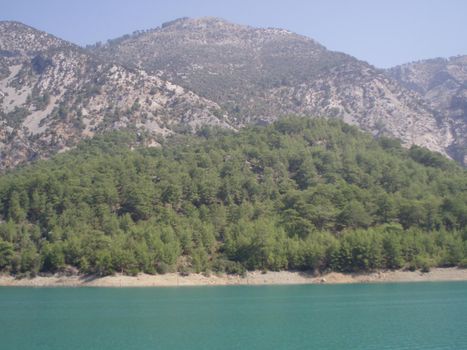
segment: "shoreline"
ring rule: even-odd
[[[313,275],[305,272],[287,271],[281,271],[277,272],[271,271],[264,273],[257,271],[248,272],[245,278],[237,275],[212,274],[208,276],[201,274],[191,274],[187,276],[182,276],[177,273],[169,273],[162,275],[156,275],[140,274],[136,276],[117,275],[101,277],[91,276],[62,276],[58,275],[48,276],[39,276],[32,278],[17,278],[7,275],[0,275],[0,287],[123,287],[172,287],[195,286],[259,285],[283,285],[306,284],[344,284],[367,283],[416,282],[466,281],[467,281],[467,269],[453,268],[435,268],[428,272],[394,270],[396,271],[380,271],[369,273],[360,273],[346,274],[334,272],[321,275]]]

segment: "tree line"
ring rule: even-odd
[[[195,136],[175,136],[166,140],[161,148],[133,148],[139,136],[131,132],[116,132],[82,142],[75,150],[8,172],[0,177],[0,271],[17,275],[31,275],[71,270],[102,275],[116,273],[215,272],[238,273],[255,269],[267,270],[360,271],[403,268],[428,270],[432,266],[467,266],[467,172],[443,156],[415,146],[408,150],[403,148],[397,140],[386,138],[375,139],[351,126],[335,120],[287,118],[265,127],[248,127],[236,133],[214,128],[201,128]]]

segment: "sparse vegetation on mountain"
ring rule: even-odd
[[[0,122],[4,126],[0,132],[0,169],[14,166],[28,160],[47,157],[76,145],[80,140],[109,130],[130,128],[152,136],[147,143],[156,144],[155,140],[162,135],[169,134],[181,124],[194,130],[205,124],[230,126],[225,119],[223,110],[216,104],[165,80],[137,69],[130,69],[98,59],[81,48],[42,32],[15,22],[0,22],[0,52],[1,72],[5,71],[0,82]],[[16,142],[9,142],[13,137]]]
[[[378,136],[389,136],[399,138],[406,148],[414,144],[442,153],[462,162],[465,151],[465,120],[460,113],[467,98],[457,93],[449,107],[429,103],[429,94],[422,96],[419,91],[390,77],[386,73],[343,53],[329,51],[313,40],[282,29],[269,28],[261,29],[238,25],[217,18],[183,19],[167,22],[160,28],[137,32],[85,49],[17,22],[0,21],[0,169],[9,168],[27,161],[44,158],[73,147],[81,140],[113,129],[130,129],[151,135],[148,145],[158,145],[160,138],[170,134],[194,132],[204,125],[214,125],[237,129],[249,124],[266,124],[285,115],[317,116],[342,119]],[[457,112],[445,114],[446,108]]]
[[[444,59],[440,58],[415,62],[395,67],[388,70],[388,74],[395,79],[408,88],[422,95],[431,105],[433,109],[439,111],[438,119],[443,120],[448,120],[455,136],[455,140],[450,146],[450,152],[451,156],[462,164],[467,165],[467,55]]]
[[[167,23],[161,27],[110,41],[105,45],[89,49],[100,57],[129,66],[143,69],[150,73],[157,74],[217,103],[228,112],[232,125],[239,126],[244,124],[274,120],[285,115],[319,116],[342,119],[376,135],[384,135],[399,138],[408,147],[415,144],[446,154],[451,154],[451,144],[460,137],[452,128],[449,120],[437,120],[435,110],[417,93],[411,91],[387,76],[384,71],[375,68],[346,54],[330,51],[312,39],[282,29],[272,28],[255,28],[236,24],[217,18],[184,18]]]

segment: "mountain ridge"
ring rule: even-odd
[[[247,123],[264,119],[273,120],[279,116],[290,115],[338,117],[376,135],[383,134],[400,138],[408,146],[415,143],[446,154],[449,143],[453,137],[448,126],[442,119],[438,120],[429,105],[417,94],[402,87],[385,72],[344,53],[330,51],[312,39],[286,30],[257,28],[235,24],[218,18],[181,18],[163,26],[112,40],[105,44],[90,49],[98,55],[107,59],[111,58],[122,64],[139,68],[159,74],[216,102],[232,115]]]
[[[68,42],[18,23],[2,22],[0,26],[0,72],[2,72],[0,83],[0,122],[3,126],[0,132],[0,167],[10,167],[31,159],[46,157],[74,146],[84,137],[90,137],[103,131],[130,127],[149,133],[152,138],[151,144],[157,145],[156,136],[173,133],[171,129],[180,124],[187,128],[196,128],[205,123],[230,127],[224,120],[222,111],[216,104],[166,80],[138,69],[129,69],[113,63],[104,62],[84,49]],[[36,43],[30,47],[30,42]]]
[[[455,158],[462,163],[465,141],[462,132],[467,122],[441,110],[419,92],[406,86],[389,73],[344,53],[330,51],[313,39],[280,28],[257,28],[233,23],[214,17],[198,18],[183,18],[163,23],[160,27],[143,31],[84,48],[18,22],[6,21],[0,23],[0,167],[10,167],[31,159],[46,157],[74,146],[81,139],[108,130],[123,128],[134,128],[150,135],[149,145],[157,145],[158,136],[181,132],[190,132],[204,125],[216,125],[237,129],[251,123],[268,123],[287,115],[339,118],[377,136],[398,137],[406,147],[416,144]]]

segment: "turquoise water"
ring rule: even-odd
[[[353,349],[363,350],[370,349],[467,349],[467,282],[431,283],[352,285],[263,286],[116,289],[98,288],[0,288],[0,349],[55,349],[117,350],[144,349]]]

